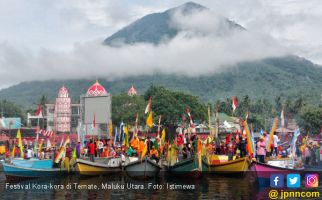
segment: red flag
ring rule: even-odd
[[[152,96],[151,98],[150,96],[150,98],[147,105],[145,110],[145,114],[149,113],[151,109]]]
[[[36,116],[40,117],[44,116],[42,114],[42,106],[39,104],[37,108],[37,111],[35,113]]]
[[[233,101],[232,105],[233,111],[235,111],[238,105],[237,102],[236,96],[233,97]]]
[[[191,110],[187,109],[187,113],[190,119],[190,124],[191,128],[193,128],[194,130],[195,126],[193,122],[192,115],[191,117],[190,111]]]

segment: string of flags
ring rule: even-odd
[[[50,131],[42,129],[41,129],[37,131],[36,130],[36,134],[42,134],[43,136],[50,137],[54,134],[54,131]]]

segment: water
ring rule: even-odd
[[[15,190],[6,189],[6,180],[3,172],[0,172],[0,199],[44,199],[48,200],[53,199],[116,199],[133,199],[137,200],[144,199],[176,199],[180,200],[189,199],[230,199],[269,199],[268,194],[271,188],[258,188],[257,184],[252,177],[248,175],[243,177],[239,176],[221,176],[208,174],[204,174],[202,179],[196,180],[185,178],[176,178],[161,174],[156,179],[145,181],[134,180],[122,174],[108,176],[90,177],[82,177],[75,175],[71,175],[67,177],[52,179],[37,179],[15,183],[10,183],[10,185],[30,185],[34,184],[47,187],[50,183],[57,186],[64,186],[64,189],[59,189],[33,188],[29,189]],[[125,189],[102,189],[102,184],[109,185],[123,185]],[[78,183],[80,187],[97,185],[98,189],[89,188],[75,189],[74,183]],[[141,186],[145,189],[127,188],[128,185]],[[150,186],[162,186],[165,188],[159,189],[147,189]],[[182,189],[183,185],[190,186],[196,187],[192,189]],[[70,184],[72,189],[65,189]],[[322,191],[321,187],[314,191]],[[178,188],[169,188],[172,186]],[[304,187],[299,190],[305,190]]]

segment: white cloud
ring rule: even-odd
[[[84,43],[80,43],[74,46],[74,50],[70,52],[55,51],[44,49],[38,54],[32,53],[27,50],[18,50],[7,44],[1,45],[0,52],[0,65],[4,66],[0,72],[2,78],[0,84],[8,84],[14,80],[19,81],[56,79],[68,79],[104,77],[110,79],[132,75],[145,74],[150,74],[156,72],[184,74],[190,76],[195,76],[221,72],[239,62],[284,55],[287,51],[278,45],[275,41],[266,36],[258,34],[253,34],[247,31],[237,30],[231,30],[226,22],[224,18],[218,16],[208,11],[201,13],[197,13],[195,17],[182,15],[180,12],[173,15],[173,24],[183,31],[173,39],[157,46],[144,43],[133,45],[128,45],[124,44],[118,48],[101,45],[103,38],[93,41]],[[210,23],[214,18],[218,19]],[[222,34],[212,34],[218,32]]]

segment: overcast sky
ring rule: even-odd
[[[243,34],[233,35],[224,39],[211,36],[202,38],[196,37],[188,40],[181,35],[177,36],[172,42],[156,47],[144,44],[129,47],[125,46],[117,50],[104,46],[100,46],[101,41],[116,31],[137,19],[149,13],[160,12],[187,2],[180,0],[142,0],[138,1],[128,0],[28,0],[0,0],[0,77],[0,88],[24,81],[53,79],[59,77],[64,79],[73,78],[91,78],[102,74],[101,68],[107,68],[102,72],[115,77],[140,73],[147,74],[161,69],[167,72],[183,73],[184,69],[176,66],[179,61],[194,70],[196,64],[202,64],[204,73],[213,72],[219,72],[223,69],[215,66],[226,65],[245,60],[258,59],[265,57],[282,55],[286,53],[292,53],[306,58],[318,64],[322,64],[322,4],[320,0],[197,0],[193,1],[211,9],[211,13],[203,14],[189,25],[195,26],[195,24],[210,27],[208,31],[213,31],[217,25],[205,23],[204,17],[219,15],[226,17],[245,27],[250,34]],[[179,22],[188,20],[177,16],[173,20],[179,26],[187,26]],[[252,45],[244,52],[236,47],[249,44],[250,40]],[[213,54],[224,52],[225,56],[210,57],[210,48]],[[187,75],[199,74],[199,71],[190,71]],[[167,62],[155,63],[155,60],[161,60],[166,58]],[[177,56],[175,52],[183,52],[181,58]],[[205,52],[196,54],[203,47]]]

